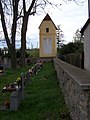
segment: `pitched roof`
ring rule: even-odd
[[[47,14],[43,20],[44,21],[52,21],[52,20],[49,15],[48,12]]]
[[[45,21],[51,21],[53,24],[55,28],[56,29],[57,29],[56,25],[54,23],[48,13],[47,13],[45,17],[42,21],[39,27],[40,29],[40,27],[44,20]]]
[[[90,22],[90,18],[88,18],[88,19],[82,28],[80,32],[81,32],[82,36],[83,35],[85,30],[89,24]]]

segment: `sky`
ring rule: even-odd
[[[53,6],[54,7],[50,6],[50,5],[45,8],[45,9],[46,10],[41,12],[38,8],[36,11],[38,12],[33,16],[33,15],[29,17],[28,27],[27,34],[27,48],[39,48],[39,26],[46,15],[48,13],[55,24],[56,26],[59,25],[61,26],[61,30],[63,31],[65,43],[72,42],[73,40],[73,36],[74,36],[77,29],[81,29],[87,20],[88,18],[88,0],[77,0],[75,1],[80,1],[76,3],[74,2],[63,2],[66,0],[49,0],[54,3],[58,3],[58,1],[61,1],[62,5],[59,8],[59,9]],[[17,44],[17,47],[20,47],[20,44]],[[2,43],[1,45],[5,47],[6,46]],[[79,2],[83,1],[84,1],[83,3],[79,3]]]
[[[65,41],[67,41],[64,43],[72,42],[73,40],[73,36],[74,36],[77,29],[81,29],[87,20],[88,18],[88,5],[87,1],[89,0],[78,0],[79,2],[82,1],[86,1],[80,4],[78,2],[78,6],[75,2],[69,2],[67,3],[63,2],[63,3],[60,8],[60,9],[53,7],[55,8],[53,8],[49,6],[45,9],[45,11],[46,13],[38,13],[38,14],[34,16],[30,16],[29,25],[28,24],[27,38],[29,41],[29,45],[27,46],[30,46],[30,44],[34,46],[35,47],[39,47],[39,30],[38,28],[43,19],[46,15],[48,12],[51,18],[55,24],[57,27],[57,25],[61,25],[61,28],[63,32]],[[55,0],[57,2],[59,0]],[[53,0],[51,0],[53,1],[55,1]]]

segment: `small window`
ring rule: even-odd
[[[46,32],[48,33],[49,32],[49,28],[46,28]]]

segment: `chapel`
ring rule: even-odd
[[[45,18],[43,19],[39,27],[39,41],[40,45],[39,52],[39,57],[44,58],[49,58],[50,57],[51,58],[56,57],[57,53],[57,31],[56,33],[57,27],[56,26],[49,15],[50,14],[46,14]]]

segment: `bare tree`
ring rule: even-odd
[[[13,0],[12,2],[8,0],[6,5],[6,1],[4,0],[1,1],[1,0],[0,1],[0,9],[1,21],[4,34],[6,41],[9,51],[11,58],[11,62],[12,68],[16,69],[17,65],[16,61],[16,57],[15,42],[16,30],[17,26],[17,22],[18,10],[18,6],[19,0]],[[13,17],[12,19],[13,23],[12,21],[11,32],[11,38],[9,38],[8,29],[7,31],[6,20],[4,12],[5,13],[4,9],[5,11],[6,9],[9,10],[7,5],[9,4],[9,2],[11,6],[12,4],[13,11],[12,9]]]

